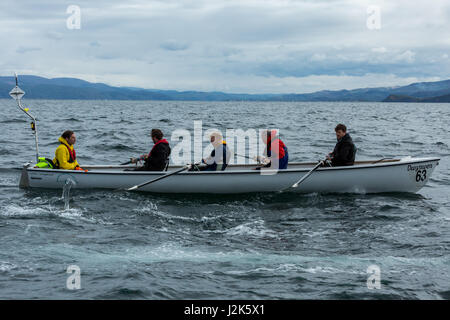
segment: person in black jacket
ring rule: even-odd
[[[332,166],[349,166],[353,165],[355,160],[356,148],[350,136],[347,132],[346,126],[342,124],[338,124],[335,129],[337,140],[338,141],[333,151],[327,156],[327,160],[330,160]]]
[[[131,159],[131,163],[135,163],[139,160],[145,160],[144,166],[134,169],[137,171],[163,171],[167,167],[169,160],[171,149],[167,140],[163,138],[163,134],[161,130],[157,129],[152,129],[151,135],[154,145],[148,155],[141,156],[139,159],[133,158]]]

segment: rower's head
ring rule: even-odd
[[[154,143],[156,143],[162,139],[163,138],[163,134],[161,130],[159,129],[152,129],[151,133],[151,137]]]
[[[74,132],[70,130],[66,130],[62,135],[62,139],[63,137],[67,142],[70,145],[74,145],[76,141],[76,137]]]
[[[336,136],[338,140],[339,140],[346,135],[347,131],[347,129],[345,125],[343,124],[338,124],[335,128]]]
[[[217,131],[215,131],[210,134],[210,141],[213,146],[217,146],[218,145],[223,141],[223,137],[221,133]]]

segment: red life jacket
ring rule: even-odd
[[[272,145],[272,143],[275,147],[277,142],[278,144],[278,159],[280,159],[284,158],[285,154],[286,147],[285,145],[280,139],[276,138],[276,139],[272,141],[272,137],[268,135],[267,140],[267,155],[269,156],[271,155]]]
[[[167,140],[166,139],[162,139],[160,140],[156,143],[154,145],[148,155],[150,157],[152,152],[157,145],[161,143],[169,144]]]

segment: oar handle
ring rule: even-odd
[[[254,157],[246,156],[247,155],[242,155],[235,153],[237,156],[241,157],[256,161],[259,165],[261,162],[258,155],[256,158],[258,159],[255,160]]]
[[[133,160],[140,161],[144,160],[144,155],[143,155],[141,156],[140,156],[136,158],[130,158],[130,160],[124,163],[123,163],[119,165],[126,165],[132,163],[134,163]]]
[[[241,157],[249,159],[254,159],[249,156],[239,154],[235,153],[236,155]]]

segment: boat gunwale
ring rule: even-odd
[[[96,168],[92,167],[92,171],[85,172],[78,170],[50,169],[29,167],[25,167],[27,171],[32,172],[58,173],[83,174],[87,175],[94,174],[125,175],[138,175],[161,176],[172,171],[119,171],[116,169],[126,169],[131,167],[119,166],[113,168],[114,170],[95,171],[95,169],[106,168],[111,168],[106,166],[101,166]],[[384,167],[399,166],[411,164],[416,164],[433,161],[439,161],[442,159],[435,157],[430,157],[428,158],[414,158],[402,160],[402,159],[389,160],[385,162],[379,162],[370,164],[362,165],[331,167],[322,167],[317,169],[316,172],[323,172],[339,170],[346,170],[369,169]],[[275,175],[279,173],[298,173],[311,171],[311,168],[289,169],[270,170],[264,171],[265,173],[261,174],[261,171],[253,169],[249,170],[209,171],[186,171],[178,174],[181,175],[193,175],[204,174],[208,175],[215,174],[249,174],[271,175]],[[314,165],[317,163],[291,163],[291,165]],[[170,168],[182,168],[182,166],[173,166]],[[244,166],[250,166],[255,167],[255,165],[245,164]],[[85,168],[91,168],[90,166],[85,166]]]

